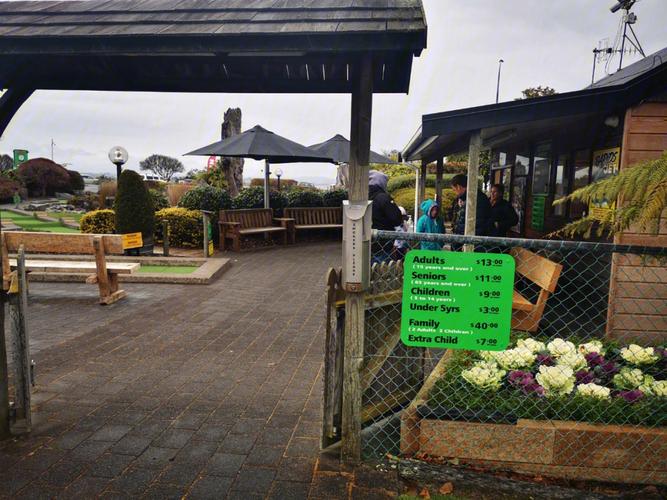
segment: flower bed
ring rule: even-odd
[[[518,340],[510,350],[496,352],[484,351],[475,353],[456,351],[451,357],[442,376],[434,385],[425,404],[409,415],[404,415],[402,429],[402,451],[469,460],[516,470],[549,473],[560,476],[639,482],[667,482],[667,354],[664,346],[644,348],[637,345],[622,346],[595,340],[578,344],[562,339],[543,342],[528,338]]]

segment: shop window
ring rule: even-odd
[[[532,193],[535,195],[545,195],[549,193],[549,182],[551,174],[551,145],[542,143],[542,144],[537,146],[533,162],[533,178]]]
[[[525,201],[528,175],[529,157],[528,155],[517,154],[515,159],[514,172],[512,179],[511,200],[512,205],[519,217],[519,221],[517,225],[511,228],[513,232],[521,233],[525,214]]]
[[[569,182],[569,177],[567,174],[568,155],[559,155],[555,171],[554,184],[554,201],[562,198],[568,194]],[[565,216],[566,204],[553,205],[553,216]]]
[[[572,191],[573,191],[586,186],[590,183],[590,174],[591,154],[590,150],[581,150],[574,153],[574,173],[572,183]],[[575,201],[570,204],[570,218],[573,219],[581,218],[586,211],[586,203]]]

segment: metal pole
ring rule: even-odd
[[[593,62],[593,66],[591,83],[592,85],[595,81],[596,63],[598,51],[597,49],[593,49],[594,58]]]
[[[204,257],[207,258],[209,257],[209,237],[208,233],[209,217],[208,213],[205,211],[202,212],[203,222],[203,243]]]
[[[466,205],[465,236],[474,236],[476,233],[476,222],[477,216],[476,212],[477,204],[479,165],[479,158],[481,146],[481,130],[474,131],[470,137],[468,161],[466,200]],[[473,251],[474,245],[465,245],[465,251]]]
[[[268,160],[265,160],[264,183],[264,208],[269,210],[270,206],[270,187],[269,182],[270,182],[269,178],[270,174],[270,164]]]
[[[435,194],[436,202],[440,207],[441,213],[444,208],[442,205],[442,194],[443,186],[442,181],[444,170],[444,158],[438,158],[436,166],[436,173]]]
[[[499,64],[497,78],[497,82],[496,101],[494,102],[498,103],[499,101],[499,92],[500,86],[501,72],[501,68],[504,61],[503,59],[499,59]]]
[[[626,34],[627,32],[627,25],[628,27],[627,18],[629,12],[630,11],[626,10],[624,26],[622,41],[622,43],[620,51],[620,57],[618,70],[621,70],[622,66],[623,59],[624,53],[624,49],[627,36]]]
[[[169,255],[169,225],[167,220],[163,220],[162,222],[163,240],[163,256],[168,257]]]

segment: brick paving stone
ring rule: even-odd
[[[263,468],[252,466],[243,466],[240,470],[236,479],[232,487],[233,490],[259,493],[264,494],[268,493],[275,476],[275,469]]]
[[[273,485],[268,497],[271,500],[304,500],[308,499],[310,486],[310,483],[302,483],[286,481],[274,481]]]
[[[66,486],[78,477],[83,474],[89,464],[82,462],[73,461],[65,458],[64,460],[53,466],[41,475],[39,480],[49,486],[62,487]]]
[[[310,438],[294,437],[290,442],[285,453],[286,456],[293,457],[316,457],[319,453],[320,443],[318,438]]]
[[[14,499],[19,500],[50,500],[59,496],[63,492],[62,488],[56,487],[36,481],[29,484],[13,496]]]
[[[302,458],[284,457],[278,467],[277,476],[278,479],[292,482],[305,482],[310,483],[313,475],[316,460],[307,458]]]
[[[80,477],[69,485],[63,492],[63,498],[74,499],[89,499],[98,497],[105,489],[109,483],[109,479],[101,477]]]
[[[249,465],[255,465],[271,467],[277,467],[280,462],[285,450],[285,447],[271,447],[259,445],[255,445],[249,455],[245,463]]]
[[[162,448],[151,446],[138,457],[134,463],[137,466],[152,469],[161,469],[171,461],[173,460],[177,452],[178,451],[170,448]]]
[[[248,454],[254,445],[256,440],[256,436],[246,435],[232,435],[230,434],[225,437],[220,446],[220,451],[228,453],[243,454]]]
[[[158,478],[158,482],[183,486],[189,486],[198,477],[199,473],[205,465],[201,463],[177,463],[175,462],[170,464],[166,467]]]
[[[351,500],[386,500],[398,497],[396,491],[390,492],[386,490],[381,490],[361,487],[356,485],[352,485],[351,494]]]
[[[225,497],[231,486],[233,479],[213,476],[206,476],[195,482],[188,491],[186,498],[194,500],[216,500]]]
[[[130,426],[118,425],[108,425],[103,427],[94,433],[90,438],[91,441],[104,441],[117,442],[123,437],[132,429]]]
[[[145,469],[143,468],[132,467],[127,469],[119,476],[111,482],[108,489],[116,492],[130,495],[135,497],[141,494],[158,475],[159,471]]]
[[[229,432],[230,428],[229,426],[217,425],[208,423],[203,425],[200,429],[195,432],[191,439],[193,441],[212,441],[217,443],[221,442],[224,438]]]
[[[235,477],[247,457],[245,455],[222,453],[216,453],[210,460],[206,468],[205,473],[217,476],[231,477]]]
[[[169,484],[165,484],[156,482],[149,486],[149,487],[143,494],[141,498],[147,500],[180,500],[184,495],[185,491],[185,487]]]
[[[54,447],[65,450],[70,450],[74,448],[93,434],[93,431],[70,431],[60,435],[53,444]]]
[[[214,454],[218,448],[218,444],[214,442],[200,441],[191,441],[188,445],[181,449],[175,457],[174,461],[178,463],[192,463],[190,464],[200,463],[205,464]]]
[[[152,442],[153,447],[154,446],[165,448],[173,448],[180,449],[188,442],[194,433],[194,430],[184,429],[172,429],[167,430]]]
[[[143,438],[132,435],[127,435],[113,445],[110,449],[113,453],[137,456],[141,455],[148,447],[151,443],[151,439]]]
[[[351,476],[346,474],[326,473],[319,473],[314,476],[310,491],[310,497],[315,498],[338,499],[347,498],[348,494],[348,490],[352,481]]]
[[[116,454],[112,453],[106,453],[100,457],[91,465],[89,473],[92,476],[108,478],[113,478],[120,474],[134,459],[134,457],[129,455]]]
[[[91,462],[95,460],[112,446],[113,443],[105,441],[94,441],[86,440],[70,451],[69,455],[75,460],[86,461]]]

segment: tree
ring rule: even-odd
[[[515,100],[530,99],[540,97],[553,95],[557,94],[556,90],[548,86],[538,86],[536,87],[531,87],[527,88],[522,91],[522,97]]]
[[[49,159],[43,158],[36,158],[25,162],[20,165],[18,169],[18,177],[31,194],[43,197],[48,195],[52,195],[56,192],[66,192],[70,190],[70,176],[65,168]]]
[[[243,186],[243,180],[244,158],[239,158],[223,157],[220,163],[230,195],[233,197],[238,195]],[[227,138],[241,133],[242,123],[242,112],[240,108],[229,108],[224,114],[223,121],[221,128],[221,137],[223,140]]]
[[[3,155],[0,155],[0,171],[9,170],[13,169],[13,158],[9,155],[5,154],[1,154]]]
[[[174,174],[183,172],[185,169],[182,163],[177,159],[166,156],[154,154],[140,162],[140,169],[143,171],[150,171],[154,173],[162,179],[166,181],[170,181]]]
[[[618,200],[618,205],[609,209],[601,220],[589,215],[573,222],[553,234],[554,236],[565,235],[569,236],[582,235],[589,237],[594,228],[598,236],[608,233],[612,235],[623,231],[635,225],[639,230],[654,234],[658,234],[660,218],[667,206],[667,151],[660,158],[639,163],[623,170],[618,174],[601,180],[579,189],[554,203],[559,204],[569,201],[581,201],[587,203],[600,200]]]

